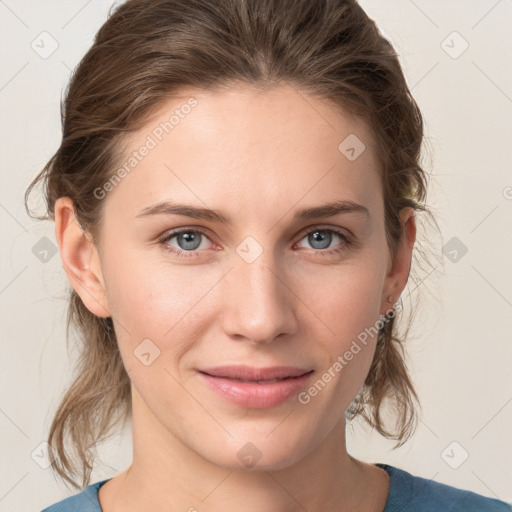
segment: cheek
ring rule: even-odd
[[[192,279],[183,266],[175,270],[165,266],[130,266],[130,271],[125,274],[122,269],[118,268],[110,274],[114,321],[119,348],[124,365],[133,385],[148,404],[152,407],[166,407],[188,399],[183,394],[183,389],[174,378],[180,380],[178,366],[183,357],[194,345],[195,341],[204,338],[200,330],[204,325],[200,317],[205,314],[201,306],[201,300],[208,292],[214,283],[207,278],[201,281],[198,277]],[[154,393],[158,390],[167,390],[163,393]]]
[[[354,337],[356,337],[367,328],[375,325],[379,317],[382,290],[381,283],[383,278],[381,264],[361,259],[356,263],[336,268],[332,267],[325,270],[310,273],[310,278],[298,280],[294,289],[311,311],[308,316],[312,322],[319,324],[317,329],[326,334],[326,339],[330,339],[341,349]]]
[[[145,339],[151,339],[161,352],[169,351],[176,355],[185,349],[184,345],[195,338],[202,326],[201,318],[205,315],[204,309],[205,299],[220,277],[214,272],[206,272],[206,267],[171,265],[156,259],[151,265],[143,261],[141,255],[141,260],[124,261],[110,268],[105,277],[109,287],[108,299],[114,318],[118,325],[116,329],[121,348],[132,351]]]
[[[350,267],[346,267],[337,272],[327,272],[322,276],[316,275],[315,286],[310,286],[307,304],[315,314],[307,313],[311,321],[309,328],[312,333],[317,333],[317,337],[329,357],[319,376],[331,389],[331,393],[336,393],[339,407],[346,407],[364,382],[373,358],[379,327],[379,317],[381,298],[382,267],[378,260],[368,259]]]

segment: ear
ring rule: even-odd
[[[416,231],[415,212],[412,207],[405,207],[400,211],[401,233],[401,239],[397,247],[396,252],[389,265],[383,288],[383,293],[381,306],[384,310],[383,314],[391,309],[392,304],[397,302],[407,283],[411,267],[412,255],[414,245],[416,238]],[[392,303],[388,301],[388,296],[392,296]]]
[[[111,317],[110,309],[106,298],[106,289],[102,274],[98,251],[93,243],[89,233],[84,232],[76,219],[73,201],[68,197],[59,197],[54,206],[55,219],[55,233],[63,267],[74,289],[81,298],[84,304],[90,312],[99,317]]]

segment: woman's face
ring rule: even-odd
[[[121,355],[132,383],[135,421],[143,422],[160,441],[171,439],[219,466],[248,469],[247,460],[257,461],[257,467],[285,468],[316,448],[336,426],[344,429],[344,412],[366,379],[377,338],[367,334],[391,306],[385,299],[391,294],[395,302],[407,281],[413,237],[401,247],[393,267],[386,242],[383,199],[378,166],[369,129],[360,121],[343,115],[338,109],[292,87],[284,86],[264,92],[242,86],[223,92],[194,92],[169,101],[145,127],[132,135],[127,145],[125,171],[96,193],[105,199],[97,262],[87,270],[97,274],[99,287],[75,286],[86,306],[97,315],[113,317]],[[220,378],[207,378],[199,371],[227,365],[244,365],[256,368],[290,366],[312,372],[278,399],[264,384],[231,385],[230,398],[209,385]],[[353,205],[344,211],[303,213],[333,203]],[[227,218],[222,222],[205,210],[212,210]]]

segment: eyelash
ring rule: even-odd
[[[317,250],[313,249],[313,251],[321,255],[326,256],[335,253],[339,253],[352,248],[357,245],[356,241],[347,235],[341,229],[331,228],[314,227],[306,231],[302,231],[300,241],[308,235],[317,232],[333,233],[339,236],[342,240],[341,247],[333,249]],[[184,258],[199,256],[200,250],[186,251],[174,248],[167,243],[173,238],[182,233],[198,233],[208,238],[207,234],[203,231],[199,229],[184,228],[167,233],[159,239],[159,242],[165,250]]]

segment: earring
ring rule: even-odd
[[[389,295],[387,299],[389,303],[392,303],[393,301],[393,299],[391,295]]]

